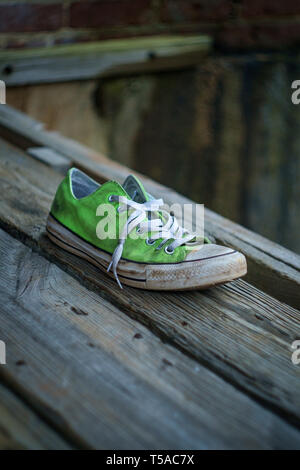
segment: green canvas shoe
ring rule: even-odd
[[[113,180],[100,185],[78,169],[72,168],[58,187],[47,222],[47,232],[50,239],[59,246],[72,253],[87,260],[116,278],[120,288],[122,283],[142,289],[159,290],[175,290],[202,289],[230,281],[245,275],[247,271],[246,260],[242,254],[230,248],[213,244],[181,227],[174,216],[162,208],[163,203],[162,199],[155,199],[147,193],[138,179],[130,174],[122,186]]]

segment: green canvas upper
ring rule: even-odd
[[[51,209],[51,213],[59,222],[86,241],[97,247],[111,254],[113,253],[118,243],[118,238],[112,239],[107,238],[103,239],[99,239],[96,232],[97,224],[105,217],[107,221],[107,212],[102,217],[96,214],[99,204],[111,204],[116,209],[120,206],[118,202],[109,202],[110,195],[124,196],[131,200],[130,196],[126,191],[117,181],[109,181],[98,187],[90,194],[81,198],[77,198],[73,195],[71,187],[71,169],[58,187]],[[185,245],[176,248],[173,254],[167,254],[164,249],[156,250],[157,246],[162,242],[162,239],[156,240],[153,245],[147,245],[145,236],[141,237],[136,238],[138,239],[126,238],[125,242],[122,257],[128,260],[147,263],[176,263],[184,260],[187,253]],[[137,178],[130,176],[135,180],[138,191],[138,197],[147,200],[149,196]],[[116,210],[116,228],[118,233],[119,228],[120,216]]]

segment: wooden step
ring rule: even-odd
[[[300,448],[300,431],[261,406],[201,364],[160,339],[137,321],[133,319],[50,262],[0,229],[0,255],[6,262],[0,264],[1,304],[0,308],[1,336],[7,345],[7,365],[0,368],[0,378],[4,380],[63,436],[73,443],[75,447],[104,449],[212,449],[245,448],[249,449]],[[174,321],[173,330],[191,328]],[[43,429],[35,427],[40,433],[42,442],[49,437]],[[47,446],[59,447],[59,443],[49,439]],[[25,440],[26,432],[20,427],[21,441]],[[133,289],[127,292],[131,303]]]
[[[33,159],[18,149],[1,141],[0,145],[2,198],[0,208],[0,220],[3,228],[79,279],[82,284],[117,306],[130,317],[144,324],[159,337],[218,374],[237,388],[243,391],[298,426],[300,422],[300,400],[299,389],[300,369],[291,362],[291,346],[299,331],[300,311],[278,301],[244,281],[239,281],[204,292],[171,293],[142,292],[129,287],[122,291],[118,289],[115,282],[88,263],[68,253],[51,243],[45,233],[45,224],[50,205],[61,176],[45,165]]]

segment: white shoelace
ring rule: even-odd
[[[197,244],[197,237],[179,225],[175,217],[160,207],[164,204],[162,199],[155,199],[142,203],[138,203],[123,196],[112,195],[109,202],[118,202],[122,204],[118,208],[119,213],[126,211],[128,207],[133,211],[129,216],[120,235],[118,244],[112,256],[112,259],[108,267],[107,272],[109,272],[112,266],[115,278],[120,288],[123,289],[117,274],[117,267],[122,255],[125,241],[128,235],[139,225],[138,233],[141,234],[147,232],[151,232],[151,239],[147,239],[149,245],[155,241],[161,238],[164,240],[155,249],[160,249],[167,244],[168,240],[174,240],[164,249],[167,253],[172,254],[176,248],[184,244],[189,244],[194,238]],[[148,218],[149,214],[154,213],[159,211],[160,217],[154,219]]]

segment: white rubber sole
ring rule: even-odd
[[[220,284],[226,283],[241,277],[247,273],[247,266],[245,257],[240,253],[233,250],[223,255],[218,255],[200,259],[170,264],[150,264],[133,262],[122,259],[119,262],[117,271],[121,283],[127,285],[138,288],[149,290],[181,290],[204,289]],[[106,273],[107,268],[111,260],[111,255],[85,241],[64,226],[49,214],[47,222],[47,233],[51,241],[62,248],[90,262]],[[114,277],[110,271],[107,275]]]

